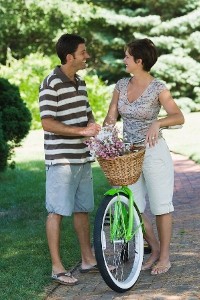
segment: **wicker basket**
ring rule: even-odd
[[[106,177],[111,185],[114,186],[122,186],[129,185],[134,183],[139,179],[142,169],[143,160],[144,160],[145,149],[142,149],[142,150],[114,158],[115,159],[106,159],[99,157],[97,159],[99,163],[100,166],[104,172]]]

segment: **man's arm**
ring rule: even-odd
[[[88,137],[91,136],[95,136],[99,132],[101,128],[100,125],[97,124],[93,122],[87,123],[89,124],[85,127],[72,126],[66,125],[61,122],[58,121],[51,117],[46,117],[41,120],[44,131],[46,131],[54,133],[59,135],[70,136],[84,136]]]
[[[88,114],[88,124],[93,123],[95,123],[95,119],[91,110]]]

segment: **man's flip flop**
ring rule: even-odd
[[[52,280],[58,283],[69,286],[73,286],[77,284],[78,284],[78,280],[77,280],[73,282],[65,282],[64,280],[60,279],[60,277],[73,278],[72,274],[70,272],[66,273],[68,272],[60,272],[62,273],[54,274],[52,272]]]
[[[80,273],[95,273],[99,272],[98,266],[96,265],[95,265],[91,267],[86,269],[81,268],[79,269]],[[109,265],[109,269],[111,273],[112,272],[116,270],[116,267],[111,265]]]
[[[80,273],[95,273],[99,272],[99,270],[97,266],[98,265],[95,265],[91,267],[86,269],[81,268],[79,269]]]

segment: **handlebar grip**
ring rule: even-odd
[[[175,125],[171,126],[164,127],[161,129],[180,129],[184,126],[182,125]]]

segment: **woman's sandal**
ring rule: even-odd
[[[158,275],[163,274],[167,272],[168,272],[171,267],[171,263],[170,262],[166,265],[159,265],[159,263],[157,264],[152,268],[151,275]]]
[[[155,265],[159,258],[159,256],[153,256],[152,258],[152,254],[142,266],[141,270],[148,270],[153,269],[151,268]]]
[[[71,273],[72,272],[60,272],[62,273],[54,274],[52,272],[52,277],[51,275],[52,280],[61,284],[69,286],[73,286],[77,284],[78,284],[78,280],[73,277]],[[69,281],[67,282],[60,278],[60,277],[64,277],[68,278],[75,279],[75,281]]]
[[[148,263],[148,261],[142,265],[141,271],[142,270],[145,271],[143,270],[148,270],[152,269],[152,268],[155,264],[157,260],[153,260],[155,261],[149,261]]]

